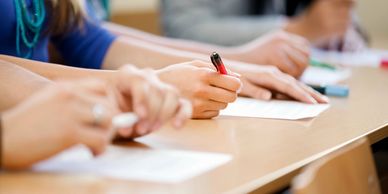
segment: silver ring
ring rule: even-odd
[[[105,110],[104,106],[103,106],[100,104],[95,104],[92,109],[92,113],[94,118],[93,124],[97,126],[100,125],[103,119],[104,113],[105,115]]]

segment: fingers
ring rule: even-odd
[[[116,106],[111,103],[106,97],[97,96],[83,92],[80,92],[76,94],[77,97],[72,103],[76,104],[74,106],[76,118],[80,120],[86,124],[97,125],[105,129],[109,129],[111,126],[111,121],[113,117],[119,113],[119,111]],[[100,110],[94,110],[99,108]],[[96,113],[96,111],[99,111],[99,113]],[[95,114],[99,114],[100,115],[95,115]]]
[[[291,75],[294,76],[298,74],[297,70],[297,66],[293,63],[289,57],[285,48],[286,47],[288,46],[284,45],[283,46],[281,49],[279,56],[278,54],[277,64],[276,66],[283,72]]]
[[[124,128],[118,129],[117,133],[121,136],[124,137],[129,137],[134,133],[136,124],[132,127],[130,128]]]
[[[214,86],[227,90],[234,92],[238,91],[242,86],[242,84],[239,78],[235,77],[235,74],[233,74],[233,76],[222,75],[216,72],[208,72],[206,78],[208,83]]]
[[[309,87],[306,85],[300,82],[299,83],[300,87],[306,91],[308,93],[319,103],[329,103],[329,98],[321,94],[310,87]]]
[[[128,101],[132,100],[132,104],[133,110],[139,117],[141,119],[145,119],[148,115],[149,108],[150,106],[149,101],[146,100],[147,96],[146,96],[148,91],[150,90],[150,86],[147,84],[145,84],[145,80],[141,77],[137,77],[133,82],[133,86],[129,89],[125,89],[125,91],[120,91],[123,92],[128,92],[128,90],[132,93],[129,95],[133,98],[130,98],[124,99]]]
[[[290,43],[289,46],[293,46],[296,50],[297,49],[303,54],[307,56],[311,55],[310,54],[310,42],[306,39],[298,35],[291,33],[286,33],[288,34]]]
[[[282,71],[291,75],[295,77],[299,77],[303,72],[308,65],[309,61],[309,45],[308,41],[301,37],[290,33],[282,32],[278,36],[279,38],[277,51],[278,55],[274,57],[273,61],[276,61],[278,67]]]
[[[206,97],[206,99],[218,102],[225,103],[229,103],[234,102],[237,98],[237,92],[232,92],[228,90],[222,89],[217,87],[209,86],[203,86],[203,88],[197,93],[198,97]]]
[[[222,75],[212,71],[211,72],[207,71],[203,71],[203,78],[205,82],[204,84],[200,84],[197,88],[194,94],[197,98],[208,99],[219,102],[229,103],[235,101],[237,97],[237,94],[242,86],[240,79],[234,76],[230,76]]]
[[[106,147],[108,144],[110,140],[109,132],[105,131],[101,128],[97,127],[85,126],[80,126],[78,132],[77,136],[78,138],[78,142],[84,144],[91,149],[91,150],[94,155],[98,155],[104,152]]]
[[[270,73],[266,73],[260,76],[260,78],[252,77],[248,79],[255,84],[257,84],[276,91],[287,95],[297,100],[307,103],[313,104],[317,103],[317,101],[311,94],[301,87],[300,83],[296,79],[289,75],[283,73],[279,71],[274,71]]]
[[[291,74],[295,77],[300,77],[308,65],[309,63],[309,57],[302,54],[297,50],[289,46],[285,46],[284,49],[286,54],[290,60],[293,64],[294,69],[291,71],[295,73]]]
[[[187,120],[190,115],[191,117],[191,105],[187,105],[187,103],[183,103],[183,107],[181,104],[180,95],[176,89],[160,81],[153,70],[140,70],[128,68],[120,70],[122,74],[121,82],[130,80],[131,86],[121,87],[119,88],[125,90],[127,95],[132,96],[126,100],[133,100],[132,104],[133,109],[136,114],[140,113],[139,120],[132,130],[124,130],[126,129],[119,130],[120,135],[128,137],[143,135],[147,134],[160,128],[164,123],[173,118],[177,118],[176,121],[178,127]],[[120,82],[118,82],[119,86]]]
[[[147,100],[149,105],[148,108],[149,109],[147,119],[146,119],[149,125],[150,126],[146,126],[152,131],[156,130],[156,129],[161,127],[162,123],[166,120],[162,120],[162,115],[165,114],[165,111],[170,111],[168,107],[164,107],[167,109],[163,109],[163,105],[166,97],[168,95],[170,95],[168,91],[164,89],[151,86],[149,91],[148,92],[148,98]],[[175,112],[177,106],[176,103],[173,108]]]
[[[215,117],[219,115],[220,111],[206,111],[202,113],[198,118],[199,119],[207,119]]]
[[[297,100],[307,103],[312,104],[316,104],[317,102],[311,95],[302,88],[300,86],[297,80],[296,81],[293,77],[285,75],[284,77],[280,79],[281,81],[276,84],[275,87],[278,91],[290,96],[291,97]]]
[[[192,105],[189,100],[184,99],[180,99],[179,102],[179,107],[174,119],[173,120],[173,126],[176,128],[181,128],[187,120],[191,118],[193,113],[192,112]]]
[[[252,97],[257,99],[264,100],[269,100],[272,98],[272,94],[270,90],[263,88],[257,85],[255,85],[251,83],[247,80],[248,81],[244,81],[244,87],[242,93],[244,95]]]
[[[164,123],[164,122],[173,117],[179,108],[180,104],[179,103],[179,99],[177,93],[178,92],[170,92],[166,94],[160,113],[158,120],[159,120],[158,122]]]

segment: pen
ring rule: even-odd
[[[312,85],[308,85],[312,88],[322,94],[330,96],[345,97],[347,97],[349,94],[349,89],[347,86],[339,85],[328,85],[322,86]]]
[[[318,67],[331,70],[336,70],[336,67],[332,65],[318,61],[314,59],[310,59],[310,65],[316,67]]]
[[[219,73],[222,74],[226,75],[228,74],[226,69],[219,54],[215,52],[213,52],[210,57],[211,60],[213,64],[216,68]]]

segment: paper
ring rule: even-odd
[[[351,73],[350,67],[368,66],[369,67],[379,67],[382,59],[388,59],[388,51],[382,50],[370,49],[358,52],[348,52],[328,51],[317,49],[313,49],[311,56],[314,60],[324,63],[330,64],[337,67],[337,70],[330,70],[322,68],[312,67],[307,68],[301,78],[301,81],[307,84],[317,85],[321,85],[336,84],[350,77]]]
[[[342,68],[337,70],[332,70],[316,67],[308,67],[303,74],[301,78],[301,81],[307,84],[316,85],[326,85],[337,84],[337,83],[345,80],[350,77],[351,73],[350,69],[346,69]]]
[[[318,104],[314,105],[302,103],[294,101],[282,101],[278,100],[264,101],[254,99],[246,98],[238,98],[236,102],[229,104],[225,110],[221,111],[221,115],[230,116],[249,117],[253,117],[274,119],[297,120],[299,119],[316,117],[330,106],[329,104]]]
[[[346,52],[330,51],[326,51],[318,49],[313,49],[312,52],[312,58],[319,60],[319,61],[331,64],[338,66],[362,66],[379,67],[382,58],[388,58],[388,51],[382,50],[373,49],[369,49],[364,51],[356,52]]]
[[[174,183],[181,182],[201,174],[207,171],[226,163],[231,160],[231,156],[224,154],[200,152],[189,151],[171,150],[144,149],[138,148],[123,148],[115,146],[110,146],[104,154],[96,158],[93,157],[89,150],[85,147],[80,145],[65,151],[53,158],[42,162],[32,167],[33,171],[44,172],[57,172],[89,174],[109,177],[129,180],[150,181],[155,182]]]

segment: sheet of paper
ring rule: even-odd
[[[346,52],[330,51],[326,51],[317,49],[313,49],[312,52],[312,57],[317,60],[323,62],[339,66],[363,66],[378,67],[380,64],[381,59],[386,58],[388,58],[388,51],[386,50],[369,49],[364,51],[356,52]]]
[[[221,111],[221,115],[230,116],[249,117],[253,117],[274,119],[297,120],[299,119],[316,117],[330,106],[329,104],[322,104],[312,105],[298,102],[294,101],[281,101],[279,100],[263,101],[247,98],[238,98],[236,102],[229,104],[225,110]]]
[[[336,70],[330,70],[322,68],[314,67],[308,67],[303,74],[301,78],[301,81],[307,84],[316,85],[323,85],[336,84],[340,82],[345,80],[350,77],[351,73],[350,69],[343,68]]]
[[[59,172],[96,175],[129,180],[150,181],[154,182],[173,183],[181,182],[201,174],[226,163],[231,160],[231,156],[226,154],[199,152],[190,151],[172,150],[143,149],[137,148],[126,148],[115,146],[110,146],[104,154],[94,159],[90,151],[85,147],[80,145],[69,149],[50,159],[33,166],[32,170],[40,172]]]

